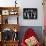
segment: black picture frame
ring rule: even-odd
[[[23,18],[26,19],[37,19],[38,13],[37,12],[37,8],[23,8]]]

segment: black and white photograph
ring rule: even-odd
[[[37,19],[37,8],[24,8],[23,11],[23,18],[26,19]]]

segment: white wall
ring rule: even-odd
[[[16,0],[0,0],[0,5],[1,7],[5,7],[14,6],[15,5],[14,1]]]
[[[17,2],[20,2],[21,6],[20,10],[21,8],[20,12],[20,16],[19,21],[20,21],[20,25],[25,26],[43,26],[43,11],[42,0],[23,0],[25,1],[22,0]],[[23,17],[23,8],[37,8],[38,10],[38,19],[36,20],[30,20],[32,19],[28,20],[24,20]]]
[[[19,16],[20,14],[19,19],[19,24],[22,26],[43,26],[43,11],[42,0],[17,0],[18,4],[20,8],[19,11]],[[30,20],[32,19],[28,20],[24,20],[23,17],[23,8],[37,8],[38,10],[38,19],[36,20]],[[8,0],[10,1],[6,0],[0,0],[0,6],[14,6],[15,5],[14,1],[16,0]]]

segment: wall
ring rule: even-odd
[[[43,26],[43,11],[42,0],[17,0],[17,2],[20,8],[19,11],[20,18],[19,16],[19,22],[20,26]],[[32,19],[28,20],[24,20],[23,17],[23,8],[37,8],[38,12],[38,19],[36,20],[30,20]],[[4,7],[5,6],[14,6],[15,5],[14,1],[16,0],[8,0],[10,1],[6,0],[0,0],[0,6]]]
[[[23,26],[43,26],[43,11],[42,0],[23,0],[25,1],[22,0],[17,2],[20,2],[21,5],[20,10],[20,19],[19,17],[20,25]],[[37,8],[38,10],[38,19],[37,20],[33,20],[29,19],[31,20],[26,20],[22,19],[23,17],[23,8]]]
[[[16,0],[0,0],[0,6],[3,7],[7,7],[14,6],[15,3],[13,2]]]

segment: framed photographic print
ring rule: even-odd
[[[9,15],[9,10],[2,10],[2,15]]]
[[[37,8],[23,8],[23,18],[26,19],[37,19],[38,14],[37,13]]]

